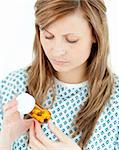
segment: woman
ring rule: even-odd
[[[57,150],[59,149],[78,150],[82,149],[91,150],[93,149],[98,150],[109,150],[117,149],[118,145],[118,136],[119,92],[119,78],[116,74],[112,73],[107,61],[109,52],[109,39],[106,15],[106,8],[102,0],[37,0],[35,7],[35,12],[36,20],[35,24],[36,32],[33,49],[34,51],[34,58],[32,64],[26,69],[21,69],[9,74],[1,83],[1,92],[0,94],[2,103],[1,116],[1,148],[24,149],[28,149],[28,147],[34,150],[48,150],[53,149]],[[49,120],[48,124],[41,124],[32,119],[28,120],[23,120],[21,119],[17,110],[17,103],[14,97],[23,92],[27,92],[35,97],[37,103],[49,109],[52,115],[52,119],[53,125]],[[5,148],[6,142],[8,146]]]

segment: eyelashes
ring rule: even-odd
[[[67,42],[68,42],[72,44],[78,42],[78,40],[72,41],[67,40]],[[54,37],[49,37],[45,36],[45,39],[50,40],[54,39],[52,38]]]

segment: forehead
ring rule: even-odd
[[[52,33],[58,33],[56,32],[64,34],[71,33],[79,33],[84,32],[90,29],[89,24],[86,19],[82,11],[78,10],[79,11],[76,11],[73,13],[67,15],[55,21],[49,25],[46,29]]]

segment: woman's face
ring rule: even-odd
[[[65,16],[54,22],[45,29],[43,30],[40,29],[40,34],[41,44],[46,55],[54,69],[58,72],[71,72],[75,70],[76,69],[80,69],[82,65],[86,64],[86,62],[90,54],[91,50],[92,44],[94,41],[94,37],[92,36],[92,32],[87,21],[84,17],[82,12],[80,11],[76,11],[75,13]]]

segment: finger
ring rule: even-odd
[[[41,150],[37,148],[34,144],[30,143],[29,142],[28,150],[29,150],[29,148],[33,150]]]
[[[56,135],[59,140],[59,141],[63,142],[66,141],[64,142],[69,142],[70,139],[57,127],[54,125],[53,124],[51,120],[49,120],[48,123],[48,125],[50,129],[52,132],[53,133]]]
[[[3,106],[3,110],[4,112],[11,108],[12,107],[16,105],[17,105],[17,103],[16,99],[13,99],[13,100],[9,102]]]
[[[47,150],[44,148],[40,148],[42,147],[37,146],[33,143],[29,143],[28,149],[29,148],[33,150]]]
[[[8,125],[8,122],[13,123],[17,121],[19,121],[20,117],[20,113],[17,111],[13,112],[15,113],[10,114],[6,112],[5,112],[3,116],[3,120],[5,124],[7,123]]]
[[[30,129],[31,126],[33,122],[33,119],[23,120],[25,119],[22,120],[24,125],[26,128],[26,129]]]
[[[54,142],[49,139],[44,133],[41,127],[41,125],[36,119],[35,122],[35,128],[36,136],[45,146],[52,145]]]
[[[10,109],[8,109],[8,110],[4,112],[4,117],[8,117],[12,115],[13,113],[17,112],[17,106],[16,105],[14,106]]]
[[[31,126],[29,131],[29,135],[30,139],[29,138],[30,144],[30,146],[34,145],[41,148],[42,149],[44,149],[44,145],[37,139],[35,134],[34,121]]]

